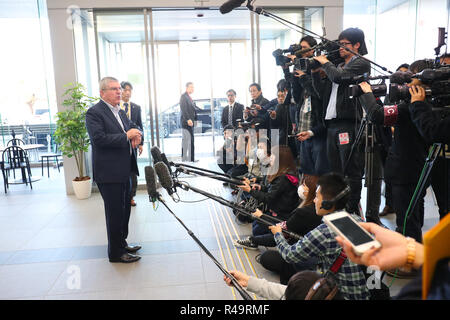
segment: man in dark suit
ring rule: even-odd
[[[182,135],[182,161],[188,161],[195,162],[194,150],[194,123],[197,119],[197,115],[196,108],[195,104],[192,99],[191,96],[194,91],[194,86],[192,82],[188,82],[186,85],[186,92],[181,95],[180,102],[181,119]]]
[[[121,82],[122,92],[122,99],[120,103],[120,107],[125,112],[127,116],[133,123],[137,125],[140,130],[143,131],[143,128],[141,114],[141,107],[138,105],[130,101],[133,89],[132,83],[125,81]],[[131,174],[132,187],[131,192],[131,206],[136,206],[136,203],[134,199],[136,195],[137,185],[137,175],[134,171]],[[144,140],[142,136],[141,142],[138,147],[138,155],[140,156],[143,151],[143,144]]]
[[[99,83],[101,101],[89,109],[86,114],[86,125],[92,145],[93,178],[97,185],[104,201],[108,243],[108,254],[110,262],[121,262],[126,263],[138,261],[141,257],[131,254],[142,248],[138,246],[129,246],[126,240],[128,233],[128,226],[131,208],[130,204],[131,188],[131,182],[130,175],[132,171],[138,173],[135,150],[141,142],[142,133],[137,126],[128,119],[124,111],[120,109],[121,87],[117,79],[110,77],[105,77]]]
[[[228,106],[226,106],[223,110],[221,120],[222,128],[224,128],[228,125],[232,125],[235,130],[237,127],[237,120],[239,119],[243,120],[243,115],[244,107],[243,105],[236,102],[236,94],[235,90],[231,89],[226,92],[228,102]]]

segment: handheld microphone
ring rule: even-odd
[[[157,192],[156,177],[154,168],[150,166],[146,166],[145,169],[145,175],[147,190],[149,196],[149,200],[153,203],[155,203],[160,197],[160,195],[158,191]]]
[[[162,162],[159,162],[154,165],[156,173],[160,182],[162,187],[167,190],[168,193],[171,197],[175,192],[176,194],[176,188],[174,187],[174,183],[169,171],[168,167]]]
[[[244,0],[228,0],[228,1],[221,5],[219,9],[219,10],[222,14],[226,14],[239,7],[246,1]]]
[[[161,151],[160,151],[159,147],[155,146],[151,148],[151,153],[153,161],[154,165],[155,164],[162,161]],[[156,167],[155,168],[156,170]]]

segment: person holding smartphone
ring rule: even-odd
[[[310,259],[317,258],[319,262],[318,265],[323,272],[328,271],[340,255],[342,250],[335,238],[335,234],[332,229],[324,223],[322,223],[293,245],[289,245],[282,233],[282,227],[277,225],[269,227],[274,235],[277,248],[286,262],[294,264],[304,263]],[[338,211],[343,210],[346,206],[350,192],[349,187],[342,175],[334,173],[331,173],[321,176],[317,182],[318,186],[314,201],[316,209],[316,214],[323,216]],[[366,285],[366,280],[365,275],[361,268],[356,264],[346,258],[342,265],[335,274],[336,281],[340,292],[346,300],[366,300],[370,299],[370,293]],[[362,220],[356,215],[352,215],[358,221]]]

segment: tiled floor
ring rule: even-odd
[[[182,226],[160,203],[156,210],[149,201],[145,188],[138,191],[136,199],[138,205],[131,210],[129,242],[142,244],[143,248],[138,252],[143,258],[136,264],[110,264],[107,258],[105,221],[103,203],[99,193],[93,193],[91,199],[81,200],[65,194],[63,174],[54,169],[50,179],[45,176],[33,185],[33,190],[23,185],[12,185],[7,195],[1,192],[0,197],[0,299],[187,299],[192,300],[215,299],[240,299],[239,293],[223,284],[221,271],[199,247]],[[250,225],[237,225],[230,209],[210,200],[192,203],[175,202],[165,194],[166,201],[173,211],[227,269],[236,269],[274,281],[279,280],[276,275],[262,268],[253,258],[260,252],[233,247],[232,240],[251,233]],[[189,183],[211,193],[229,198],[229,190],[223,188],[221,182],[205,178],[188,178]],[[438,216],[432,195],[427,193],[425,231],[438,222]],[[193,192],[178,191],[182,201],[196,201],[205,198]],[[396,294],[407,281],[396,279],[391,288],[391,294]],[[393,229],[395,222],[392,214],[382,221]],[[202,161],[196,165],[216,170],[213,163]],[[40,176],[40,169],[36,168],[33,173]],[[386,276],[385,281],[390,284],[392,279]]]

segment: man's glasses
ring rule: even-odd
[[[114,88],[107,88],[102,90],[106,90],[105,91],[107,90],[120,91],[122,91],[122,88],[121,87],[118,87]]]
[[[351,45],[353,44],[350,42],[339,42],[339,46],[340,45],[344,46]]]

